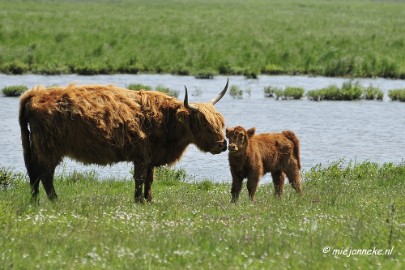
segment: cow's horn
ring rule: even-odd
[[[185,91],[184,106],[188,109],[192,110],[193,111],[198,111],[198,108],[194,106],[189,104],[188,101],[188,92],[186,86],[183,87],[185,87]]]
[[[220,94],[216,97],[209,102],[212,103],[214,105],[224,96],[228,88],[229,83],[229,79],[228,77],[227,82],[224,88]]]

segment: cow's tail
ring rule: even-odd
[[[30,172],[30,167],[32,155],[31,154],[31,147],[30,132],[28,126],[26,107],[27,101],[28,103],[31,98],[31,96],[26,93],[21,96],[20,100],[19,119],[19,123],[21,132],[21,136],[23,151],[24,161],[28,172]]]
[[[299,169],[301,169],[300,152],[300,144],[299,140],[295,134],[291,131],[283,131],[282,134],[291,141],[293,142],[294,146],[293,151],[294,155],[298,162]]]

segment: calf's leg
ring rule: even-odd
[[[275,196],[281,197],[280,196],[282,195],[284,187],[285,178],[285,174],[281,171],[276,171],[271,173],[275,190]]]
[[[238,200],[240,192],[242,188],[242,184],[243,178],[242,178],[235,176],[234,176],[232,180],[232,185],[231,192],[232,198],[231,202],[235,203]]]
[[[255,172],[253,172],[248,176],[247,187],[249,195],[249,197],[254,203],[255,199],[255,195],[258,185],[260,176]]]
[[[302,182],[300,169],[296,160],[291,160],[288,167],[285,171],[291,185],[296,191],[297,193],[302,194],[302,186],[301,182]]]

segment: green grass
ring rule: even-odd
[[[259,186],[256,203],[250,203],[245,187],[237,204],[230,203],[230,184],[212,182],[207,180],[193,183],[187,182],[185,172],[163,169],[156,173],[156,180],[153,185],[155,202],[151,204],[133,204],[133,180],[120,180],[98,181],[94,173],[75,173],[58,177],[55,183],[60,198],[54,203],[48,201],[41,188],[39,206],[29,204],[29,187],[24,177],[4,168],[0,171],[6,175],[0,190],[0,264],[5,269],[217,269],[302,269],[310,265],[310,269],[403,269],[405,254],[405,165],[365,163],[344,165],[341,161],[324,166],[318,166],[304,173],[304,196],[299,196],[287,185],[282,199],[274,198],[272,185],[266,184]],[[348,258],[346,250],[368,249],[392,250],[392,255],[353,255]],[[322,253],[327,246],[331,248],[330,252]],[[343,250],[341,256],[337,253],[337,249]]]
[[[396,0],[378,1],[367,0],[341,1],[313,0],[306,1],[282,0],[265,1],[261,0],[244,1],[240,0],[153,1],[135,0],[112,1],[42,0],[0,0],[0,72],[17,74],[29,72],[45,74],[73,73],[88,74],[113,73],[136,73],[140,72],[186,74],[208,77],[217,74],[242,74],[249,78],[255,78],[259,73],[276,74],[311,74],[331,76],[386,77],[405,78],[405,32],[403,28],[405,13],[405,2]]]
[[[15,97],[19,96],[23,93],[28,90],[28,87],[24,85],[15,85],[11,86],[8,86],[3,88],[2,91],[3,95],[9,97]]]
[[[392,101],[398,101],[405,102],[405,89],[394,89],[389,91],[388,96],[390,97]]]

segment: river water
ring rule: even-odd
[[[256,127],[256,133],[276,132],[288,129],[294,131],[301,141],[301,159],[304,172],[317,164],[325,164],[342,159],[355,162],[368,161],[382,163],[389,162],[398,163],[405,162],[405,103],[390,101],[387,94],[390,89],[405,88],[405,80],[371,79],[359,79],[360,84],[366,86],[372,84],[385,92],[384,101],[330,101],[314,102],[306,99],[282,101],[264,97],[263,88],[267,86],[286,87],[303,87],[306,91],[322,88],[334,83],[340,87],[347,79],[337,78],[294,76],[259,76],[257,80],[246,79],[242,76],[230,76],[230,85],[236,85],[246,91],[242,99],[233,99],[228,93],[216,106],[217,110],[223,114],[229,127],[241,125],[247,128]],[[139,83],[155,87],[160,85],[179,91],[179,100],[184,98],[184,84],[193,95],[189,97],[190,102],[208,101],[222,90],[228,77],[218,76],[211,80],[203,80],[188,76],[160,75],[105,75],[91,76],[69,75],[52,76],[32,75],[8,75],[0,74],[0,89],[6,86],[21,84],[30,87],[40,84],[45,86],[75,84],[113,84],[124,88],[131,83]],[[18,122],[18,110],[19,98],[4,97],[0,94],[0,167],[8,167],[20,172],[25,172]],[[174,167],[185,169],[192,180],[198,181],[207,179],[218,182],[230,182],[231,179],[226,152],[218,155],[204,154],[191,144],[179,163]],[[85,166],[65,158],[63,164],[57,168],[57,173],[65,172],[94,170],[102,178],[131,178],[130,170],[132,166],[130,163],[121,163],[111,166]],[[270,177],[266,176],[262,182],[268,182]]]

